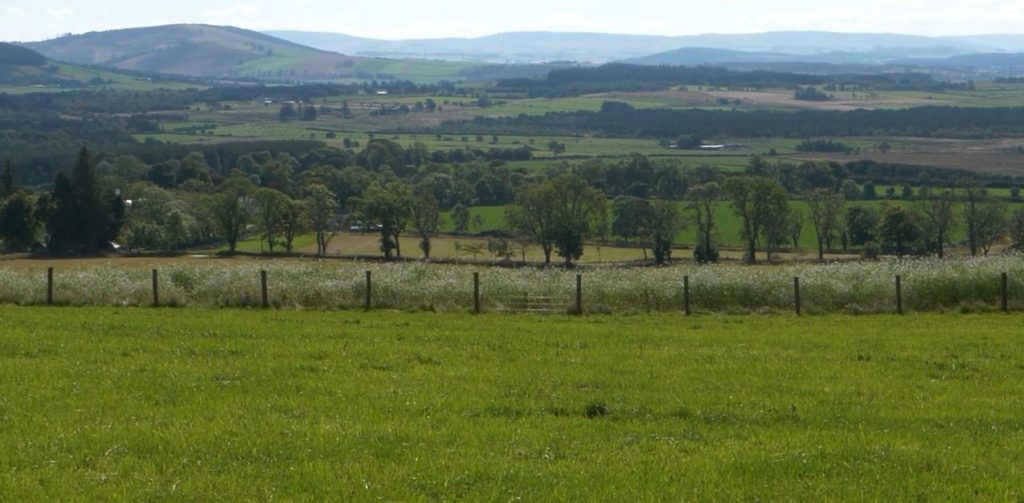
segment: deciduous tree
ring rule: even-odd
[[[410,198],[408,187],[400,182],[393,182],[385,186],[374,184],[356,202],[357,213],[365,225],[378,227],[381,237],[380,241],[382,253],[386,259],[390,259],[394,256],[402,257],[399,239],[400,234],[405,230],[411,212],[409,204]]]
[[[237,178],[226,181],[214,197],[210,208],[221,238],[227,242],[229,253],[235,253],[239,239],[250,219],[251,195],[253,191],[253,187],[247,179],[241,178]]]
[[[425,259],[429,259],[432,248],[431,238],[438,232],[442,223],[442,218],[438,204],[431,193],[422,191],[412,196],[411,213],[411,223],[420,240],[419,245]]]
[[[309,228],[305,201],[300,199],[295,200],[288,198],[281,216],[280,229],[280,233],[284,243],[286,252],[290,253],[294,251],[294,241],[297,236],[305,231]]]
[[[839,227],[842,208],[845,202],[843,194],[833,192],[828,189],[816,189],[809,192],[807,196],[807,202],[809,206],[811,215],[811,221],[815,231],[818,250],[818,261],[824,261],[824,254],[827,246],[831,244],[832,238],[836,233]]]
[[[659,200],[652,202],[650,214],[645,231],[651,241],[656,265],[668,264],[671,260],[672,250],[676,234],[683,228],[684,223],[676,204],[672,201]]]
[[[515,203],[510,209],[507,217],[511,226],[521,235],[529,237],[541,247],[545,255],[545,263],[550,263],[551,251],[557,251],[567,267],[582,255],[584,241],[592,235],[606,208],[604,193],[589,184],[577,175],[562,175],[546,181],[529,185],[520,189]]]
[[[764,177],[734,177],[727,180],[724,187],[724,191],[731,200],[735,214],[741,218],[741,237],[745,242],[744,262],[751,264],[756,263],[756,250],[758,242],[765,229],[766,225],[779,217],[779,212],[788,212],[785,192],[776,182]]]
[[[949,241],[954,222],[955,208],[955,195],[950,191],[944,191],[938,194],[931,195],[919,203],[919,211],[921,216],[922,230],[926,247],[936,252],[939,258],[943,258],[945,254],[945,246]]]
[[[337,208],[337,200],[334,194],[325,186],[321,184],[314,184],[306,187],[305,206],[309,223],[311,228],[315,234],[317,245],[317,256],[325,256],[331,236],[327,234],[332,231],[335,224],[335,215]]]
[[[883,246],[901,256],[906,252],[909,245],[920,237],[920,229],[912,214],[904,207],[893,204],[887,204],[882,210],[878,226],[878,234]]]
[[[692,187],[687,194],[688,208],[694,211],[698,237],[697,244],[694,251],[694,257],[700,263],[718,262],[718,251],[714,241],[715,217],[716,207],[722,196],[721,187],[715,182],[708,182]]]
[[[277,239],[287,207],[291,200],[279,191],[266,188],[261,188],[256,190],[253,196],[254,209],[258,224],[264,240],[267,244],[269,254],[273,254]]]

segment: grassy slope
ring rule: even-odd
[[[0,493],[13,500],[180,499],[501,500],[851,500],[1017,500],[1022,494],[1021,382],[1024,354],[1015,334],[1018,320],[1004,316],[824,317],[705,317],[686,319],[676,316],[570,318],[378,313],[191,311],[187,317],[175,310],[2,308],[0,312]]]
[[[54,78],[66,81],[76,82],[89,90],[106,90],[129,91],[182,90],[190,88],[201,88],[205,86],[171,80],[155,80],[117,72],[84,67],[63,63],[53,63],[57,68],[57,72],[51,73],[37,67],[19,67],[16,71],[18,75],[28,79],[36,78],[40,82],[45,82]],[[62,87],[50,85],[18,85],[0,84],[0,93],[20,94],[25,93],[62,91],[75,88]],[[90,84],[91,80],[98,77],[106,82],[100,84]]]

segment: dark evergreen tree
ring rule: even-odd
[[[74,203],[74,192],[71,182],[65,174],[58,173],[55,180],[53,191],[45,207],[45,225],[48,237],[47,242],[48,250],[52,253],[65,253],[73,250],[76,238],[77,215]]]
[[[0,198],[4,198],[13,195],[15,191],[13,168],[9,159],[5,163],[5,167],[3,172],[0,176]]]
[[[19,192],[11,195],[0,211],[0,237],[7,252],[18,252],[28,250],[33,244],[35,237],[35,223],[32,202],[26,194]]]
[[[80,251],[88,252],[97,251],[107,247],[102,241],[105,236],[106,218],[104,205],[97,186],[97,179],[94,165],[87,147],[83,147],[79,152],[71,176],[71,182],[73,193],[72,205],[75,211],[75,226],[74,247]]]
[[[95,253],[109,248],[111,242],[116,239],[124,222],[124,206],[120,194],[100,189],[89,149],[83,147],[79,152],[70,180],[60,172],[57,176],[52,196],[49,201],[46,221],[50,250],[55,253]]]

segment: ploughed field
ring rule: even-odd
[[[1024,392],[1024,356],[1018,315],[796,316],[512,316],[493,314],[174,309],[1,307],[0,326],[0,494],[13,501],[94,500],[477,500],[1017,500],[1024,496]]]

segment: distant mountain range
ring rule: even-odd
[[[338,81],[407,79],[422,82],[476,78],[487,80],[497,75],[534,75],[517,67],[496,65],[550,62],[593,64],[615,61],[639,64],[682,65],[718,65],[744,69],[764,68],[809,73],[834,73],[854,71],[888,71],[892,68],[925,70],[955,78],[1024,75],[1024,57],[1015,53],[1024,50],[1024,35],[983,35],[964,37],[927,37],[910,35],[815,32],[776,32],[736,35],[712,34],[674,37],[591,33],[515,32],[479,37],[389,41],[329,33],[282,31],[262,33],[238,28],[207,25],[183,24],[88,33],[23,44],[53,60],[114,69],[216,79],[250,79],[292,81]],[[552,65],[528,67],[535,71]]]
[[[872,73],[893,71],[924,72],[960,79],[981,79],[1003,76],[1018,76],[1024,74],[1024,53],[974,53],[943,56],[939,48],[929,48],[922,51],[890,49],[860,52],[836,52],[801,55],[702,48],[683,48],[652,55],[622,61],[629,64],[685,66],[706,65],[721,66],[739,70],[754,70],[758,69],[800,73],[825,74],[854,73]]]
[[[174,25],[106,31],[67,36],[23,45],[53,59],[77,64],[94,65],[125,70],[211,78],[244,78],[310,80],[336,79],[407,78],[415,80],[436,80],[439,76],[455,79],[463,65],[448,64],[443,69],[424,61],[382,61],[364,57],[355,57],[310,47],[257,32],[233,27],[189,24]],[[416,78],[422,72],[424,79]]]
[[[1013,52],[1024,50],[1024,35],[985,35],[962,37],[928,37],[911,35],[846,33],[811,31],[750,34],[711,34],[674,37],[589,33],[533,32],[512,32],[473,38],[418,39],[390,41],[327,33],[292,31],[269,31],[270,35],[311,47],[359,56],[441,59],[495,63],[532,63],[542,61],[575,61],[595,63],[638,59],[686,48],[712,49],[742,53],[760,53],[756,56],[734,55],[744,61],[754,57],[759,60],[809,62],[836,62],[873,64],[886,61],[911,58],[939,58],[978,53]],[[665,63],[682,64],[664,56]],[[709,61],[721,61],[724,57],[716,56]]]
[[[628,63],[654,65],[690,65],[736,63],[827,63],[837,65],[878,65],[907,60],[936,61],[952,58],[971,58],[975,53],[965,54],[953,47],[931,46],[933,47],[888,48],[867,50],[858,52],[848,51],[834,51],[810,54],[796,53],[763,52],[697,47],[688,47],[626,60]]]

